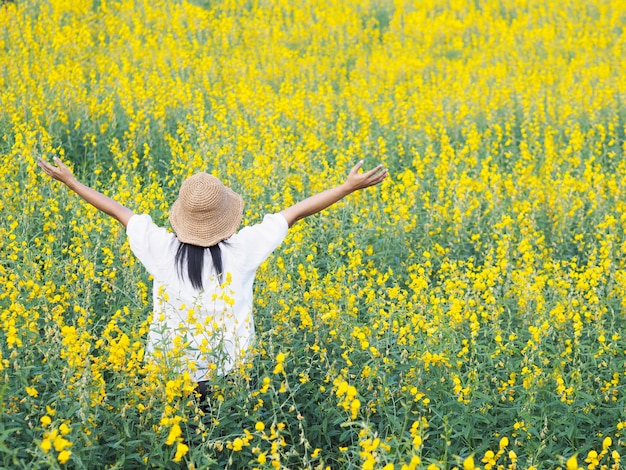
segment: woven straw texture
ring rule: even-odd
[[[234,234],[241,221],[243,210],[243,200],[240,195],[224,185],[219,179],[203,172],[191,176],[182,183],[178,198],[172,206],[170,212],[169,219],[179,241],[186,243],[204,247],[212,246]]]

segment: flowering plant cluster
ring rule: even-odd
[[[623,1],[545,0],[336,0],[20,0],[0,3],[0,462],[2,468],[199,468],[528,469],[618,469],[626,449],[626,236],[626,5]],[[176,371],[177,356],[147,359],[144,348],[152,311],[151,280],[130,251],[122,227],[40,173],[36,160],[58,155],[81,180],[163,225],[183,179],[201,169],[215,174],[245,197],[244,225],[339,182],[356,161],[382,162],[391,174],[378,188],[353,194],[330,209],[294,225],[284,243],[258,272],[255,290],[256,339],[250,361],[210,381],[207,403],[199,405],[190,376]],[[205,328],[191,309],[185,328]]]

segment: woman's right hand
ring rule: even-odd
[[[53,157],[56,167],[40,157],[38,160],[38,164],[41,169],[47,174],[57,180],[69,186],[71,182],[75,180],[74,176],[70,169],[64,164],[61,161],[58,157]]]

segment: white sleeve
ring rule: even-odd
[[[157,226],[148,214],[135,214],[130,219],[127,225],[126,232],[128,237],[131,250],[149,272],[149,273],[158,278],[168,274],[161,272],[167,269],[171,262],[174,236],[174,234],[169,232],[164,228]]]
[[[245,258],[244,267],[245,271],[253,271],[257,269],[282,242],[286,236],[288,231],[288,223],[281,213],[266,215],[261,223],[251,226],[245,227],[237,233],[237,242],[241,244],[241,249]]]

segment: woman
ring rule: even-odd
[[[55,166],[40,158],[38,163],[45,173],[63,183],[90,204],[118,220],[126,229],[131,249],[153,277],[153,319],[146,347],[147,353],[160,361],[180,361],[172,366],[189,372],[197,383],[202,395],[211,373],[227,374],[237,361],[243,360],[254,336],[254,325],[252,317],[253,283],[257,268],[273,252],[286,236],[289,227],[302,218],[318,213],[355,191],[380,183],[388,174],[381,164],[366,173],[360,173],[363,160],[353,167],[344,183],[310,197],[278,213],[266,215],[261,223],[243,228],[236,233],[243,214],[243,199],[215,177],[206,173],[198,173],[182,182],[178,198],[171,208],[169,217],[174,233],[157,226],[147,214],[137,214],[110,198],[79,182],[62,162],[55,156]]]

